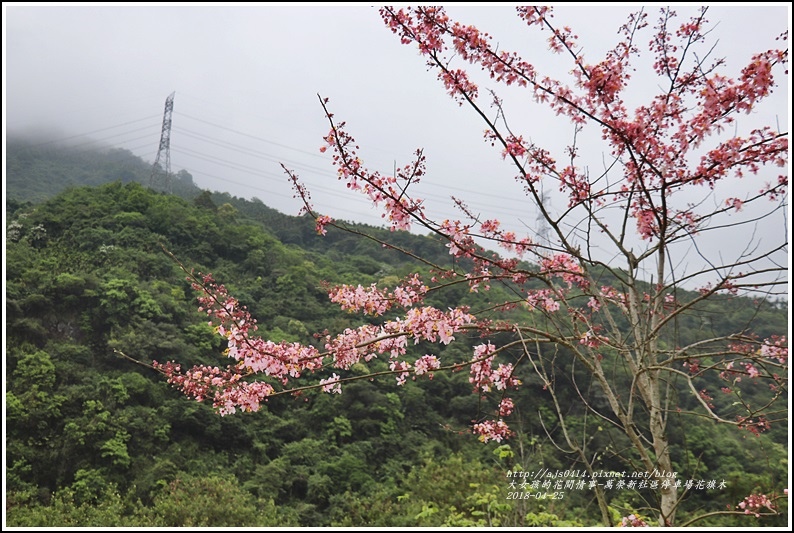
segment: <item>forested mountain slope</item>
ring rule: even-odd
[[[308,391],[300,397],[274,397],[261,412],[219,417],[209,406],[189,400],[168,386],[157,372],[119,356],[117,350],[140,362],[175,360],[183,364],[221,364],[224,345],[196,308],[195,295],[179,266],[163,250],[171,251],[186,267],[211,273],[248,307],[266,338],[313,343],[315,331],[340,331],[361,322],[329,302],[324,283],[385,283],[423,267],[378,244],[335,230],[320,238],[311,220],[286,216],[265,205],[191,187],[184,173],[181,197],[146,189],[148,166],[120,152],[70,154],[67,149],[44,157],[9,142],[7,171],[6,298],[6,438],[7,526],[283,526],[596,525],[599,518],[587,491],[571,491],[565,500],[509,499],[508,469],[576,469],[576,463],[548,440],[556,432],[543,387],[526,368],[521,377],[528,385],[515,397],[521,432],[506,444],[482,444],[467,430],[481,408],[465,372],[444,374],[397,387],[393,376],[351,383],[340,396]],[[703,422],[677,441],[675,461],[683,478],[725,479],[728,486],[717,494],[693,491],[681,512],[684,516],[734,505],[755,489],[770,491],[786,483],[786,428],[778,426],[758,436]],[[727,298],[699,309],[678,326],[683,339],[700,330],[754,326],[762,336],[786,329],[787,315],[781,304]],[[459,288],[434,304],[485,306],[504,297],[508,287],[496,285],[486,296]],[[450,261],[447,249],[429,237],[399,234],[400,244],[442,261]],[[606,424],[594,449],[606,450],[600,464],[605,471],[618,468],[619,439]],[[617,517],[643,507],[640,492],[615,492],[611,505]],[[574,425],[592,424],[577,406],[577,392],[572,389],[564,401]],[[716,516],[697,524],[746,525],[744,516]],[[374,360],[351,371],[362,374],[387,367],[387,362]],[[449,345],[446,350],[470,350],[477,338]],[[574,372],[560,355],[561,376]],[[777,525],[773,517],[752,524]],[[694,401],[682,392],[681,405]]]

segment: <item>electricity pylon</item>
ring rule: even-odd
[[[170,144],[170,137],[174,96],[176,92],[172,92],[166,99],[159,148],[153,166],[149,184],[150,188],[164,190],[171,194]],[[164,163],[161,167],[160,161],[162,156],[164,156]]]
[[[543,246],[550,246],[550,228],[548,222],[544,216],[542,211],[539,209],[536,219],[536,230],[538,237],[538,242]],[[541,190],[540,201],[547,209],[550,208],[549,201],[550,200],[548,192]]]

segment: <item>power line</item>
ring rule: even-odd
[[[256,167],[247,166],[242,164],[205,153],[199,152],[186,148],[176,148],[172,149],[176,153],[218,165],[223,168],[245,173],[272,181],[276,181],[286,183],[286,178],[280,177]],[[326,194],[368,205],[372,204],[362,196],[342,193],[336,189],[306,182],[310,191],[320,191]],[[478,202],[469,204],[479,209],[492,209],[517,216],[526,214],[525,210],[509,209],[502,205],[497,205]],[[265,190],[251,185],[204,173],[204,175],[210,176],[221,181],[238,185],[243,185],[256,190]],[[425,192],[421,197],[443,201],[448,201],[449,197]],[[336,181],[336,176],[326,171],[321,171],[320,177],[326,177]],[[300,169],[303,165],[297,165],[294,167]],[[277,161],[268,156],[268,160]],[[445,212],[454,218],[450,213]]]
[[[217,124],[201,119],[187,115],[183,113],[179,112],[178,115],[196,121],[227,131],[259,141],[263,142],[301,153],[315,157],[322,157],[315,153],[285,145],[271,140],[259,137]]]
[[[154,118],[156,118],[160,115],[154,115],[119,124],[84,133],[54,139],[36,144],[28,145],[32,148],[40,147],[51,144],[61,143],[68,140],[84,137],[112,129],[133,124]],[[136,132],[140,130],[132,130]]]
[[[259,157],[263,159],[280,163],[284,162],[297,167],[316,171],[328,174],[325,170],[302,163],[298,163],[282,157],[278,157],[256,150],[238,147],[225,141],[219,141],[180,126],[176,131],[187,132],[188,136],[199,136],[214,144],[220,143],[233,146],[233,150],[243,153],[258,154],[253,157]],[[319,154],[290,146],[244,132],[191,116],[181,112],[176,112],[177,115],[186,118],[209,125],[222,130],[255,140],[281,147],[327,161],[326,157]],[[456,187],[454,191],[474,195],[494,198],[501,202],[514,200],[503,195],[492,194],[481,190],[473,190]],[[427,181],[422,181],[423,186],[441,188],[451,190],[448,186],[440,185]]]
[[[328,174],[327,169],[309,165],[285,158],[280,157],[249,148],[244,148],[229,142],[219,140],[181,127],[174,130],[178,133],[219,147],[224,148],[253,157],[280,164],[282,163],[308,170],[312,170],[324,174]]]
[[[152,130],[151,124],[143,127],[104,137],[100,139],[92,139],[79,144],[69,146],[70,149],[74,149],[86,146],[94,146],[101,145],[110,139],[146,130]],[[131,139],[127,139],[119,142],[129,142],[145,138],[151,139],[151,133]]]
[[[284,163],[292,169],[313,171],[323,177],[337,179],[336,175],[329,170],[283,158],[254,149],[244,148],[226,141],[222,141],[180,126],[174,129],[175,132],[218,147],[223,148],[256,158],[276,163]],[[523,215],[527,212],[520,206],[511,209],[506,206],[504,202],[509,201],[519,202],[521,201],[494,194],[458,188],[452,191],[447,187],[443,187],[429,182],[422,182],[422,187],[428,187],[442,188],[446,191],[474,194],[477,199],[484,197],[496,199],[503,203],[496,205],[478,201],[470,204],[481,208],[493,209],[518,215]],[[257,175],[261,175],[262,169],[247,166],[204,153],[199,153],[189,149],[184,148],[175,151],[207,161],[225,165],[234,170],[240,170]],[[448,202],[450,196],[424,192],[421,197],[431,198]],[[248,136],[244,133],[230,128],[224,128],[239,135]],[[181,112],[179,116],[185,116]]]

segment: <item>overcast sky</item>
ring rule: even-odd
[[[198,186],[247,198],[255,197],[287,214],[297,214],[300,207],[279,164],[293,168],[309,186],[317,210],[339,218],[379,224],[379,216],[364,199],[351,194],[336,180],[329,153],[318,152],[328,127],[316,95],[327,96],[337,119],[346,121],[367,166],[387,172],[408,162],[414,149],[424,147],[430,173],[415,190],[441,218],[460,218],[448,199],[454,193],[486,217],[498,217],[518,232],[533,224],[537,214],[522,198],[512,170],[482,138],[483,123],[472,111],[453,102],[414,48],[406,46],[383,25],[376,8],[365,5],[203,5],[34,5],[3,3],[4,132],[49,130],[50,139],[71,137],[75,144],[93,139],[129,149],[151,163],[157,153],[165,98],[176,90],[171,138],[171,169],[186,169]],[[713,35],[718,42],[713,57],[727,57],[726,74],[734,77],[754,53],[776,46],[774,38],[790,26],[791,14],[787,4],[711,7],[707,18],[717,25]],[[509,6],[483,7],[451,5],[449,14],[492,34],[502,49],[518,50],[541,71],[564,77],[571,67],[564,56],[551,54],[545,41],[549,34],[528,29]],[[556,7],[555,22],[572,27],[589,63],[596,63],[615,42],[617,30],[633,7],[592,4]],[[538,142],[550,142],[552,150],[563,148],[573,133],[568,122],[538,108],[529,98],[513,91],[507,101],[520,103],[510,114],[511,126]],[[779,91],[750,120],[775,125],[788,132],[790,85],[783,79]],[[649,100],[641,72],[634,75],[640,89],[632,94],[635,105]],[[591,164],[600,168],[604,146],[593,148]],[[651,24],[657,19],[658,7],[645,5]],[[682,19],[695,13],[694,7],[678,7]],[[787,221],[778,218],[770,231],[782,231]],[[644,46],[651,37],[648,32],[639,42]]]

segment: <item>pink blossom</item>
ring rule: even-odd
[[[631,514],[626,517],[623,517],[620,524],[618,524],[618,527],[650,527],[643,519],[633,514]]]
[[[386,289],[382,290],[378,288],[376,284],[372,284],[369,288],[365,288],[360,285],[356,286],[344,285],[334,287],[329,293],[330,300],[341,305],[341,309],[353,312],[361,312],[372,315],[379,316],[389,310],[396,304],[405,308],[422,302],[426,293],[429,289],[422,282],[418,274],[414,274],[401,282],[401,283],[390,292]]]
[[[331,393],[341,394],[341,388],[340,377],[334,372],[331,377],[326,379],[321,379],[319,382],[322,387],[323,391]]]
[[[539,308],[550,313],[556,312],[560,307],[559,302],[554,299],[554,292],[550,289],[539,289],[541,290],[529,291],[526,300],[531,310]]]
[[[315,221],[316,223],[316,232],[321,235],[326,235],[327,233],[326,226],[334,221],[328,216],[322,215],[317,217]]]
[[[559,253],[548,257],[544,257],[540,260],[541,272],[554,276],[562,278],[567,284],[569,288],[574,284],[583,289],[589,288],[589,282],[583,275],[583,271],[581,265],[571,256],[567,254]]]
[[[737,506],[737,508],[743,510],[745,514],[754,514],[757,518],[761,516],[761,512],[765,508],[772,512],[775,512],[775,504],[766,494],[751,494],[743,499]]]
[[[473,429],[474,433],[479,435],[479,440],[485,443],[492,440],[499,442],[509,437],[512,433],[506,423],[501,418],[495,422],[488,420],[480,423],[474,424]]]
[[[524,142],[522,137],[515,137],[511,136],[507,138],[505,148],[502,154],[502,157],[505,158],[508,156],[519,158],[523,157],[527,152],[527,150],[524,146]]]
[[[470,367],[470,374],[469,381],[474,385],[475,391],[488,392],[493,388],[500,391],[519,386],[522,382],[513,376],[514,368],[512,364],[506,364],[502,363],[494,370],[492,366],[496,349],[494,345],[489,342],[486,344],[481,344],[475,347],[472,363]]]
[[[397,384],[401,386],[404,385],[409,374],[411,367],[407,362],[401,361],[390,361],[390,369],[395,372],[398,372],[397,380]]]
[[[746,370],[751,378],[755,378],[759,376],[760,375],[759,371],[755,368],[755,366],[750,363],[745,363],[744,365]]]
[[[726,205],[727,205],[731,207],[737,211],[741,211],[743,206],[743,201],[738,198],[730,198],[726,199]]]
[[[438,369],[440,367],[440,363],[438,359],[435,355],[425,355],[415,361],[414,368],[414,373],[417,375],[421,375],[430,371]],[[432,372],[430,375],[432,376]]]
[[[703,390],[699,391],[699,395],[706,403],[708,407],[713,409],[715,407],[714,406],[711,402],[713,399],[704,388]]]
[[[504,417],[508,416],[513,413],[514,408],[514,404],[512,399],[505,397],[500,401],[499,408],[499,416]]]
[[[652,210],[640,210],[636,216],[638,232],[644,240],[650,239],[658,233],[658,230],[655,212]]]
[[[786,364],[788,356],[787,336],[780,336],[774,335],[768,339],[766,339],[760,349],[760,354],[764,357],[771,359],[775,359],[781,364]]]
[[[608,338],[604,336],[596,334],[593,330],[589,330],[580,338],[579,343],[590,348],[597,348],[603,344],[604,342],[608,342]]]

